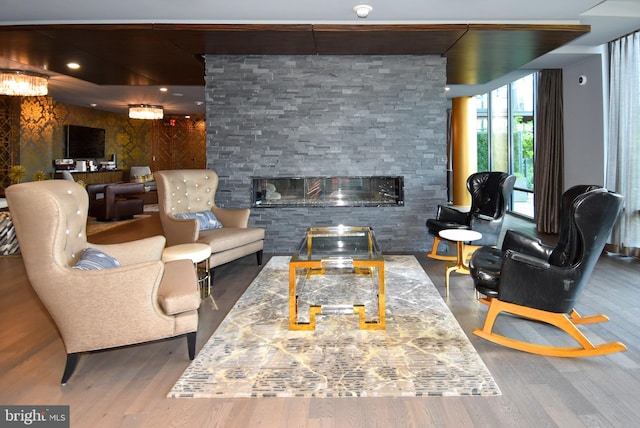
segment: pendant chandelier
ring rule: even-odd
[[[129,118],[136,119],[163,119],[163,107],[156,105],[140,104],[135,105],[129,105]]]
[[[42,74],[29,71],[0,69],[0,95],[21,96],[43,96],[48,94],[48,76]]]

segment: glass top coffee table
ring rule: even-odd
[[[359,315],[359,328],[365,330],[385,329],[384,259],[377,243],[372,229],[368,227],[337,226],[308,228],[289,264],[289,330],[315,330],[317,314],[345,313],[335,309],[349,307],[350,313]],[[349,283],[349,275],[364,275],[371,279],[371,286],[375,288],[375,298],[377,305],[377,318],[372,320],[366,320],[365,304],[359,302],[345,305],[329,305],[309,304],[309,321],[299,321],[299,291],[313,275],[327,275],[328,273],[346,276],[338,277],[344,285]],[[321,291],[327,293],[333,292],[330,286]]]

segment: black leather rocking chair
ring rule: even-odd
[[[477,292],[486,296],[479,301],[490,306],[482,329],[476,329],[472,332],[480,337],[498,344],[522,351],[548,356],[565,357],[580,357],[601,355],[626,350],[625,345],[619,342],[611,342],[594,346],[579,329],[577,325],[603,322],[609,319],[603,314],[581,317],[573,307],[590,276],[622,207],[623,196],[600,188],[589,190],[595,186],[580,186],[568,190],[563,196],[563,206],[558,242],[555,247],[547,246],[539,240],[510,230],[505,234],[502,249],[482,247],[471,256],[470,270]],[[560,347],[535,344],[506,337],[492,331],[497,317],[503,312],[529,319],[544,322],[563,330],[579,343],[580,347]]]
[[[471,195],[471,207],[469,212],[463,212],[444,205],[438,205],[436,219],[427,219],[426,224],[428,231],[434,238],[432,249],[427,257],[439,260],[456,260],[456,255],[443,255],[438,253],[438,248],[441,241],[439,232],[446,229],[469,229],[482,233],[482,239],[473,242],[474,246],[493,246],[497,245],[508,203],[516,180],[516,176],[501,172],[478,172],[469,176],[467,180],[467,188]]]

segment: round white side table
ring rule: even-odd
[[[198,284],[202,301],[209,297],[217,310],[217,305],[211,293],[211,276],[209,259],[211,255],[211,249],[209,245],[200,243],[188,243],[168,247],[163,250],[162,259],[165,262],[176,260],[191,260],[194,264],[198,277]],[[198,266],[203,265],[202,268]]]
[[[482,234],[476,231],[461,229],[447,229],[439,232],[440,237],[448,241],[456,242],[457,248],[457,256],[455,264],[446,263],[445,281],[446,287],[446,296],[449,297],[449,281],[450,273],[454,271],[460,273],[469,274],[469,270],[466,264],[466,260],[473,251],[469,252],[469,248],[465,248],[465,242],[470,242],[478,240],[482,238]]]

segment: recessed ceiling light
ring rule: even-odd
[[[162,87],[158,89],[162,92],[167,92],[168,90],[168,88],[164,87]]]
[[[80,68],[80,64],[74,62],[70,62],[65,65],[70,69],[71,69],[75,70]]]
[[[367,18],[369,14],[373,9],[372,6],[364,4],[360,4],[356,6],[352,9],[355,11],[358,18]]]
[[[91,103],[90,105],[91,107],[95,107],[98,105],[95,103]]]

